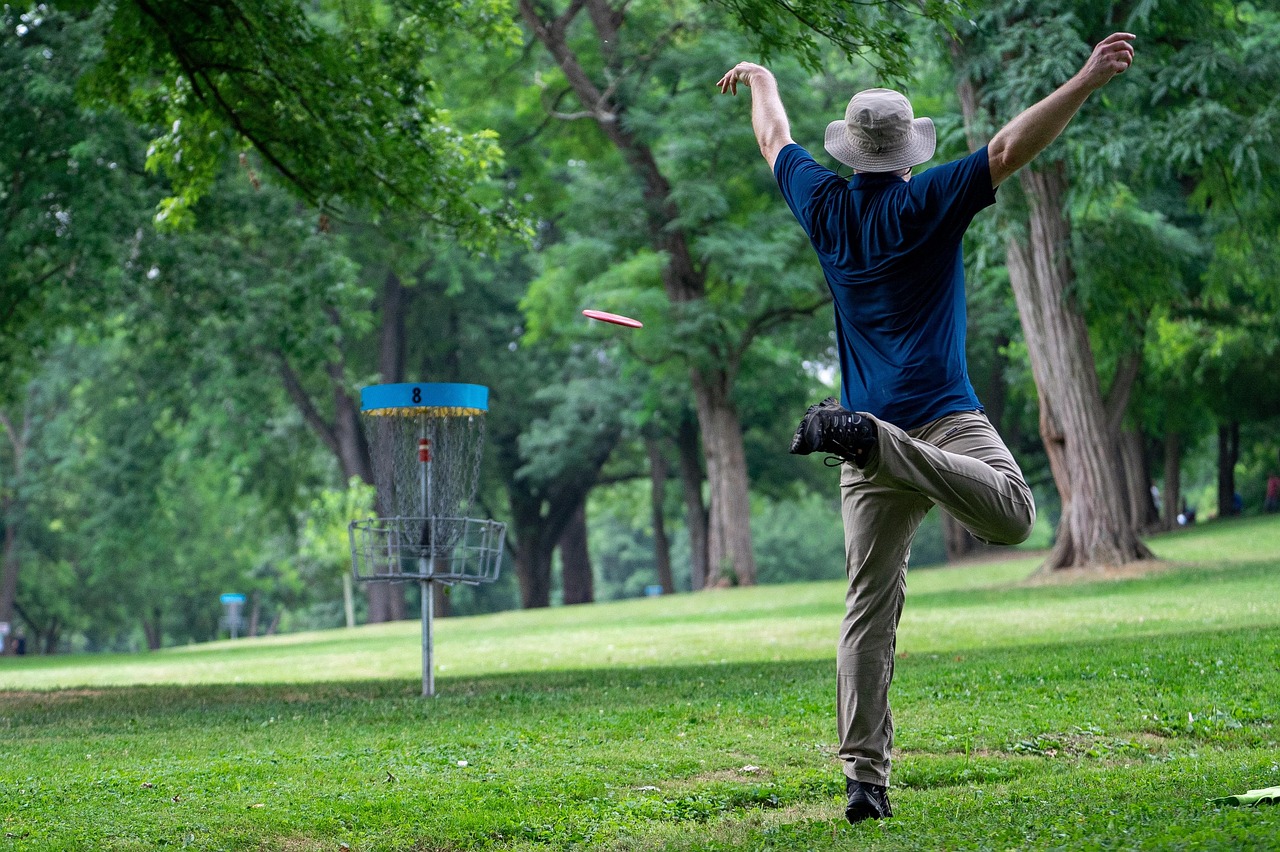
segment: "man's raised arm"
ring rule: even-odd
[[[737,94],[737,86],[740,82],[752,89],[752,125],[762,154],[772,169],[779,153],[785,146],[792,143],[788,118],[779,95],[775,78],[767,69],[754,63],[742,62],[726,73],[718,83],[721,93]]]
[[[1033,159],[1060,135],[1090,94],[1106,85],[1113,77],[1127,69],[1133,61],[1134,51],[1130,41],[1136,37],[1129,33],[1114,33],[1098,44],[1080,71],[1050,95],[1021,113],[995,135],[987,146],[993,186],[997,186]]]

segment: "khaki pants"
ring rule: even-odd
[[[841,757],[846,775],[864,782],[887,786],[890,770],[894,723],[887,698],[894,668],[896,633],[905,595],[906,569],[912,541],[920,522],[935,504],[945,509],[979,539],[996,544],[1015,544],[1027,539],[1035,519],[1034,498],[1009,450],[981,411],[954,413],[908,433],[878,419],[878,446],[864,470],[846,462],[842,467],[841,485],[848,588],[837,658],[837,709]]]

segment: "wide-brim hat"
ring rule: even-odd
[[[876,88],[859,92],[849,102],[844,119],[831,122],[826,129],[824,147],[829,154],[842,163],[860,172],[893,172],[926,162],[932,158],[936,145],[936,132],[930,118],[915,118],[910,102],[900,93],[892,90]]]

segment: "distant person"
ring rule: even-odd
[[[1267,513],[1274,513],[1280,510],[1280,476],[1273,472],[1267,477],[1264,505],[1264,511]]]
[[[1232,494],[1231,513],[1234,516],[1239,516],[1243,513],[1244,505],[1244,501],[1242,496],[1238,491]]]
[[[887,695],[893,675],[896,631],[904,601],[906,565],[915,531],[933,505],[940,505],[981,540],[1010,545],[1026,540],[1036,519],[1033,495],[1013,457],[983,411],[967,375],[962,237],[975,215],[994,203],[996,188],[1034,158],[1062,132],[1088,97],[1132,64],[1132,34],[1115,33],[1098,44],[1080,71],[1054,92],[1013,119],[980,151],[912,177],[912,168],[933,158],[936,134],[930,118],[915,118],[910,102],[899,92],[876,88],[854,94],[842,118],[827,125],[824,148],[855,174],[845,179],[819,164],[794,141],[774,76],[762,66],[744,61],[727,72],[718,83],[722,93],[737,92],[738,83],[751,87],[751,121],[761,152],[777,178],[783,197],[811,241],[833,296],[841,371],[841,396],[810,407],[795,432],[791,453],[829,452],[840,460],[848,594],[837,655],[837,722],[847,793],[846,818],[851,822],[892,816],[888,795],[894,725]]]

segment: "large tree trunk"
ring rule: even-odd
[[[1178,432],[1167,433],[1164,440],[1164,491],[1162,495],[1163,510],[1162,527],[1167,530],[1177,529],[1178,524],[1177,518],[1182,509],[1182,502],[1180,476],[1180,467],[1182,452],[1182,437]]]
[[[300,378],[293,370],[283,353],[278,353],[285,389],[312,429],[338,460],[345,485],[353,476],[370,485],[376,485],[370,451],[361,419],[359,401],[347,385],[345,365],[337,360],[325,365],[333,411],[332,418],[326,418],[315,404]],[[403,381],[406,302],[411,295],[395,273],[387,273],[382,290],[379,341],[379,370],[382,383]],[[367,622],[378,623],[403,619],[405,615],[404,588],[398,584],[373,582],[365,584],[368,604]],[[376,511],[382,516],[388,515],[379,495]],[[336,328],[341,318],[334,313],[329,318]]]
[[[1119,446],[1123,480],[1125,485],[1131,522],[1136,531],[1143,532],[1153,529],[1157,524],[1159,518],[1151,490],[1152,482],[1148,469],[1147,458],[1143,436],[1135,430],[1125,430],[1121,433]]]
[[[672,594],[675,590],[671,566],[670,544],[665,525],[665,494],[669,465],[664,449],[662,440],[658,438],[647,438],[646,443],[650,472],[650,506],[653,529],[655,566],[657,577],[664,594]]]
[[[593,586],[593,575],[589,551],[585,497],[570,516],[559,538],[558,545],[561,558],[563,601],[566,605],[590,603],[594,601]]]
[[[650,243],[668,258],[663,277],[667,297],[676,304],[704,299],[706,290],[705,271],[694,262],[686,232],[676,225],[680,212],[671,197],[671,189],[649,145],[630,130],[616,85],[598,86],[567,42],[567,29],[584,7],[590,17],[612,77],[624,75],[629,70],[616,65],[619,34],[626,10],[613,8],[606,0],[585,0],[573,3],[560,17],[544,18],[548,11],[532,0],[519,0],[523,20],[556,61],[586,113],[628,163],[643,189]],[[748,483],[740,423],[730,398],[736,364],[711,368],[691,368],[691,377],[711,488],[708,569],[712,583],[731,577],[740,585],[753,585],[757,578],[751,544]]]
[[[750,514],[749,493],[741,428],[736,410],[729,398],[728,379],[721,374],[708,377],[695,369],[694,378],[711,494],[710,501],[707,586],[755,585],[756,573],[749,523]]]
[[[685,513],[686,527],[690,541],[690,563],[691,590],[697,591],[705,588],[708,571],[708,515],[703,499],[703,469],[699,451],[700,441],[696,422],[688,418],[683,418],[678,429],[676,440]]]
[[[516,542],[514,564],[521,596],[521,606],[526,609],[550,606],[552,554],[557,537],[549,535],[541,514],[541,500],[533,493],[522,493],[516,487],[509,487],[509,501],[512,511],[511,531]]]
[[[518,477],[508,483],[507,490],[512,519],[509,528],[509,538],[514,539],[515,567],[523,608],[549,607],[552,581],[552,555],[581,509],[582,533],[581,551],[586,573],[590,577],[590,563],[585,548],[585,501],[598,479],[599,472],[616,445],[620,433],[601,434],[593,446],[583,447],[579,453],[580,466],[560,473],[554,481],[547,483],[534,483]],[[499,442],[498,453],[510,470],[520,465],[516,441]],[[583,591],[583,577],[568,579],[566,594],[570,594],[569,585],[577,582],[578,589],[572,595],[587,597],[573,602],[587,602],[593,595],[588,578]],[[582,560],[576,569],[581,571]]]
[[[1153,556],[1134,531],[1118,470],[1118,434],[1109,421],[1099,385],[1094,358],[1084,318],[1068,294],[1074,277],[1068,257],[1069,225],[1065,215],[1066,174],[1062,162],[1020,172],[1020,182],[1027,198],[1029,223],[1026,240],[1010,238],[1007,248],[1008,268],[1040,400],[1042,436],[1061,499],[1062,513],[1055,544],[1044,566],[1048,570],[1082,566],[1117,565]]]
[[[1218,518],[1224,518],[1239,514],[1234,501],[1236,492],[1235,477],[1235,467],[1239,459],[1239,422],[1233,421],[1219,426],[1218,435]]]

